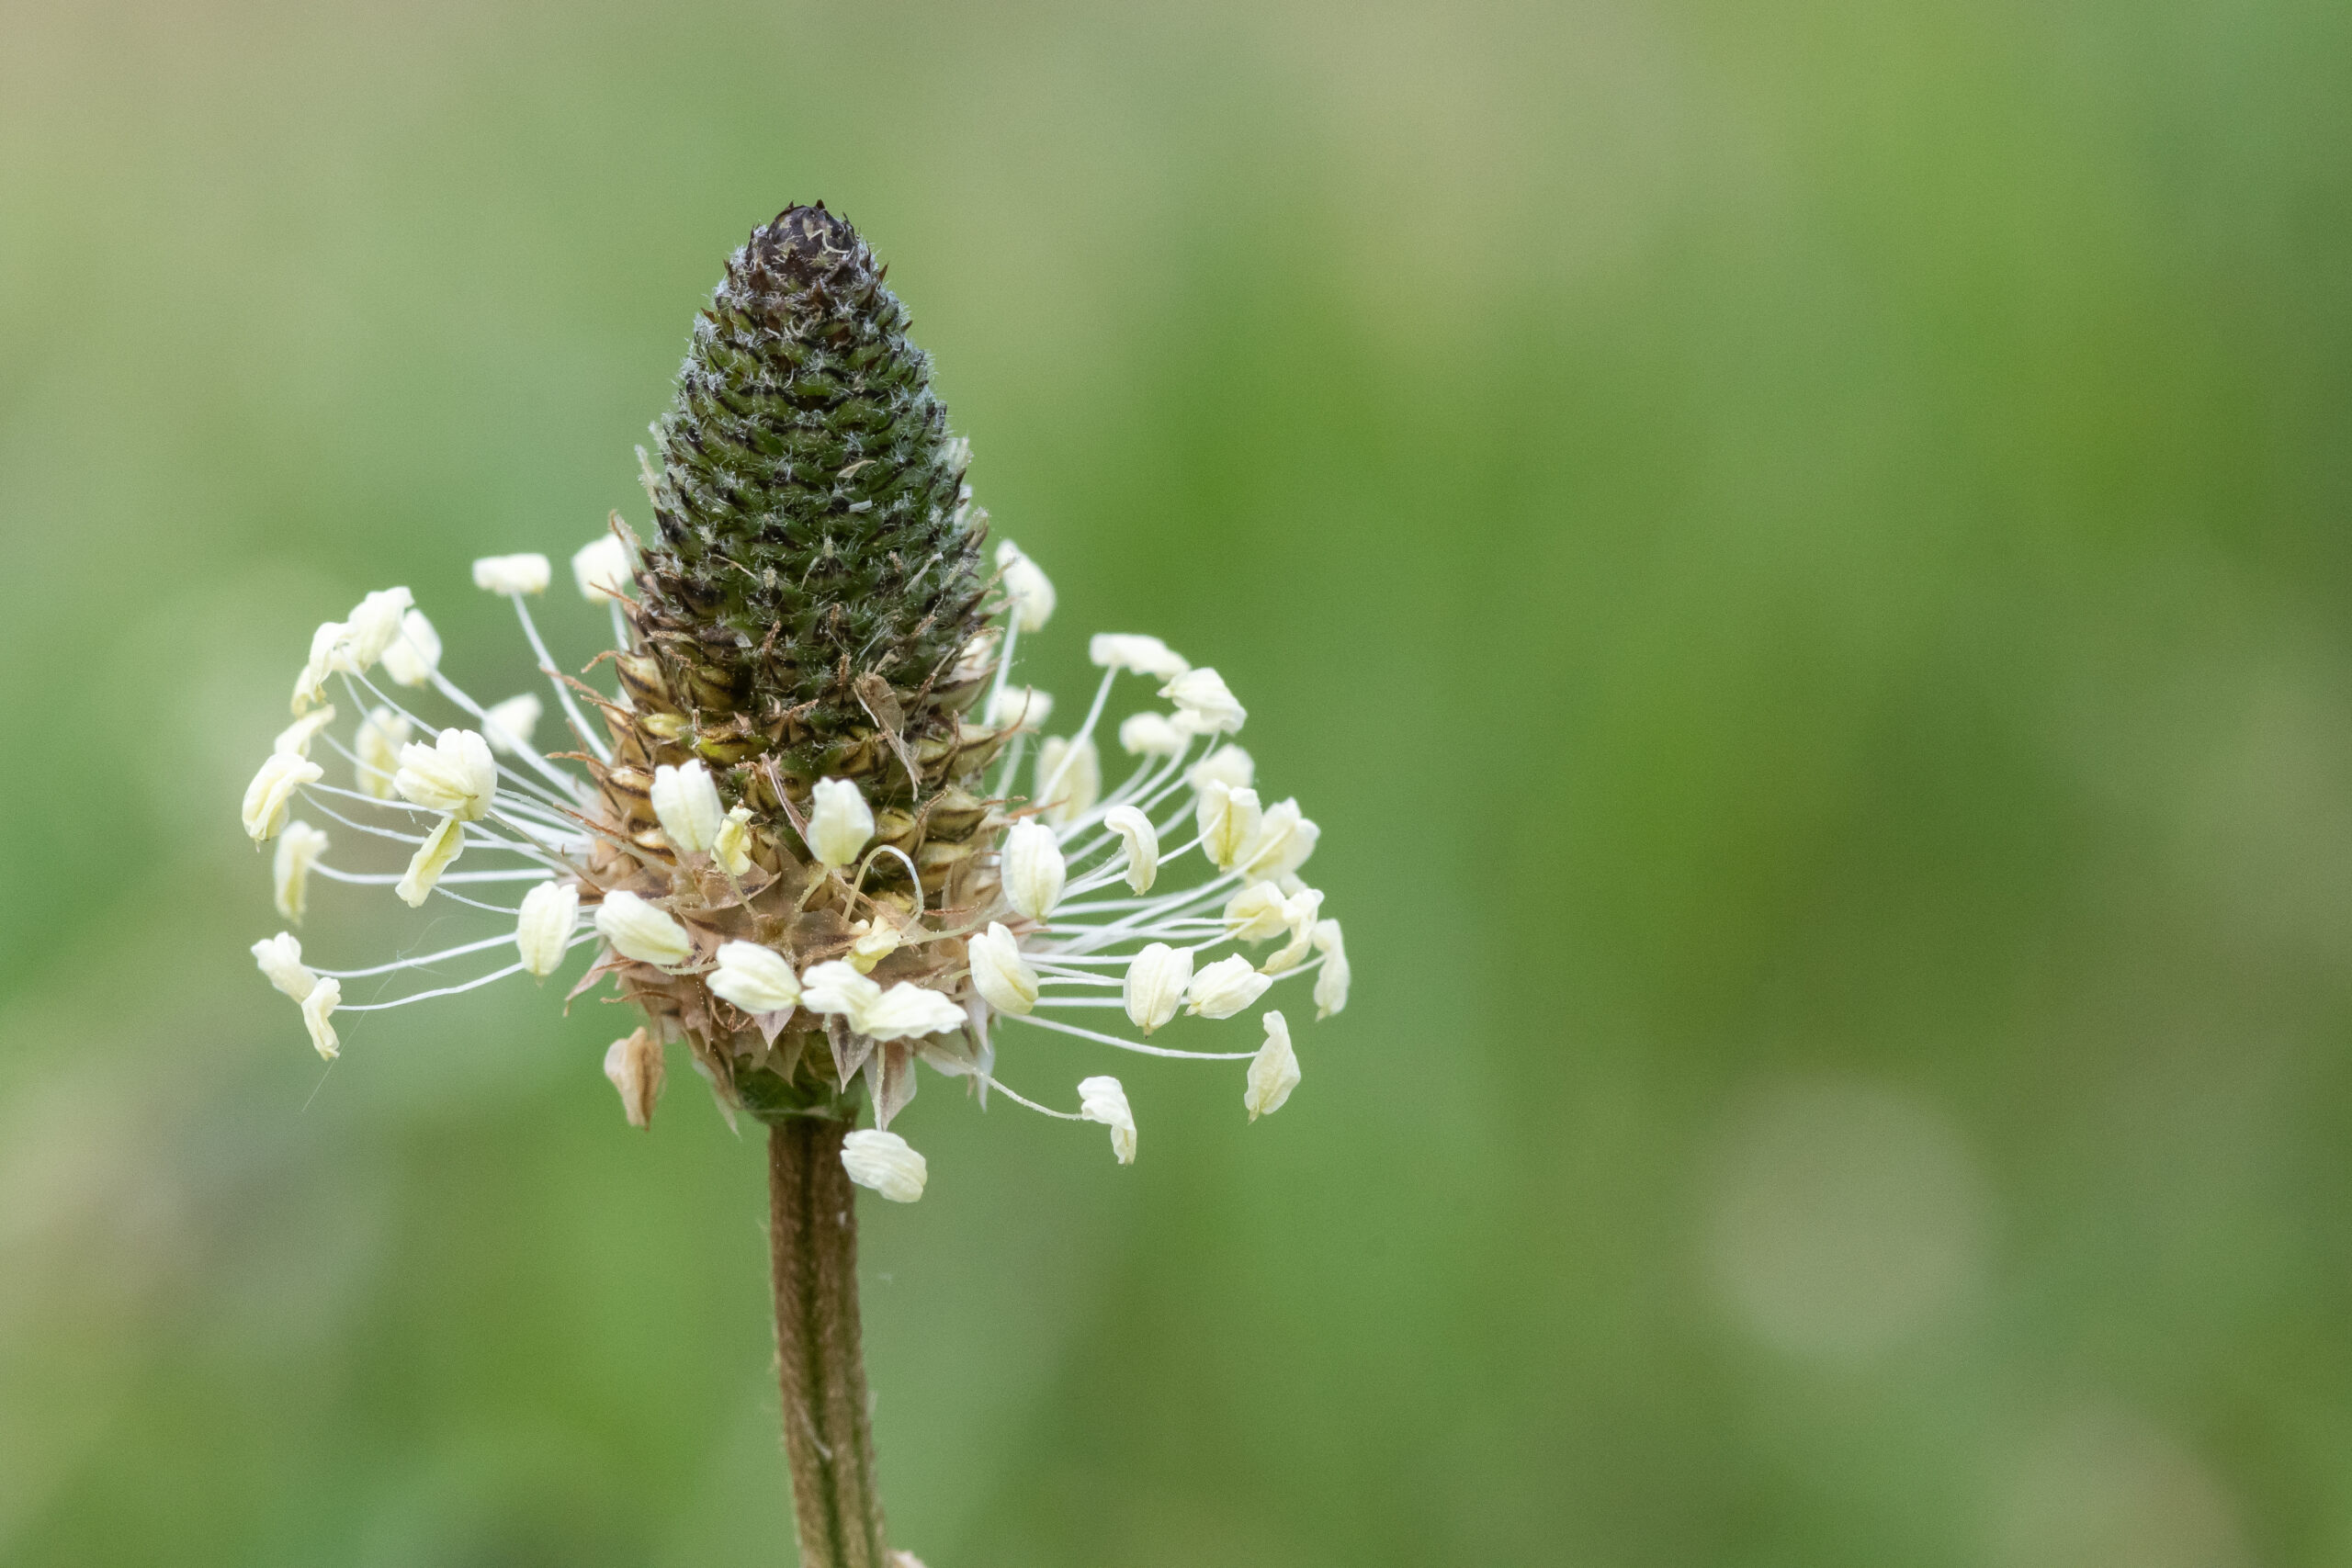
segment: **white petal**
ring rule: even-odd
[[[1251,1121],[1280,1109],[1302,1077],[1286,1021],[1280,1011],[1270,1010],[1261,1016],[1267,1040],[1254,1057],[1248,1071],[1245,1104]]]
[[[905,1203],[920,1200],[927,1180],[927,1162],[901,1136],[887,1131],[859,1128],[844,1136],[842,1156],[843,1167],[854,1183],[876,1191],[887,1200]]]
[[[526,971],[543,979],[560,965],[577,925],[580,898],[576,884],[549,882],[535,885],[526,893],[519,910],[515,941]]]
[[[629,891],[616,890],[606,894],[595,915],[598,930],[614,949],[624,957],[661,967],[673,967],[684,964],[695,952],[691,935],[681,923]]]
[[[709,990],[749,1013],[780,1012],[794,1007],[801,1000],[802,987],[789,962],[776,951],[750,942],[731,941],[721,945],[716,953],[717,968],[707,981]]]
[[[544,593],[552,577],[548,557],[535,552],[478,558],[472,564],[472,578],[476,588],[508,596]]]

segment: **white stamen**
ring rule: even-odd
[[[1001,851],[1001,882],[1006,899],[1014,910],[1032,920],[1044,920],[1060,898],[1066,886],[1067,867],[1052,829],[1033,820],[1015,823],[1007,832]]]
[[[1254,762],[1249,752],[1236,743],[1227,743],[1206,756],[1187,773],[1187,783],[1195,790],[1204,789],[1211,781],[1223,782],[1231,791],[1250,787],[1254,780]]]
[[[543,980],[560,964],[578,922],[580,898],[578,886],[571,882],[537,884],[526,892],[519,908],[514,941],[525,971]]]
[[[798,1004],[803,989],[788,961],[774,950],[750,942],[733,941],[720,945],[716,955],[717,967],[707,983],[712,992],[749,1013],[758,1014],[785,1011]]]
[[[1171,756],[1182,751],[1191,737],[1164,714],[1147,710],[1131,715],[1119,726],[1118,738],[1123,750],[1131,755],[1157,757]]]
[[[412,688],[424,685],[435,676],[442,652],[442,642],[428,618],[420,611],[411,609],[401,616],[399,635],[384,648],[380,660],[387,674],[398,684]]]
[[[1340,921],[1326,919],[1317,924],[1313,944],[1325,957],[1313,992],[1318,1021],[1343,1011],[1347,1000],[1350,976]]]
[[[1146,814],[1132,806],[1117,806],[1103,813],[1102,826],[1123,841],[1125,865],[1125,879],[1132,890],[1139,895],[1148,891],[1156,880],[1159,857],[1159,837]]]
[[[582,596],[591,604],[610,603],[633,588],[633,575],[628,549],[618,536],[609,533],[581,547],[571,558],[571,563],[576,585]]]
[[[277,737],[272,747],[273,752],[308,758],[310,746],[316,735],[335,718],[337,710],[331,705],[313,709],[296,720]]]
[[[1039,792],[1046,819],[1058,827],[1069,827],[1086,815],[1101,795],[1101,771],[1098,751],[1091,739],[1080,738],[1074,741],[1053,736],[1043,741],[1038,761]]]
[[[1202,784],[1196,805],[1195,816],[1204,852],[1219,871],[1231,871],[1260,833],[1261,812],[1258,795],[1253,789],[1229,787],[1221,780],[1212,779]]]
[[[1001,922],[991,922],[986,931],[968,939],[967,949],[974,983],[983,998],[1001,1012],[1018,1015],[1031,1011],[1037,1000],[1040,981],[1037,972],[1023,959],[1018,942]]]
[[[729,811],[714,837],[711,852],[715,860],[729,874],[739,878],[748,874],[752,863],[750,850],[750,823],[752,813],[748,806],[740,804]]]
[[[412,741],[401,748],[393,786],[403,798],[425,809],[447,813],[463,821],[480,820],[489,810],[498,784],[498,769],[485,739],[474,730],[442,729],[432,747]]]
[[[346,622],[347,632],[339,652],[344,667],[355,673],[364,672],[381,660],[401,631],[404,615],[413,605],[413,596],[406,586],[368,592],[352,612]]]
[[[1134,1116],[1118,1079],[1100,1075],[1081,1080],[1079,1086],[1082,1118],[1109,1125],[1115,1157],[1121,1165],[1133,1164],[1136,1150],[1136,1130]]]
[[[273,752],[257,773],[244,794],[241,812],[243,829],[256,845],[276,836],[285,826],[291,799],[297,791],[323,778],[323,770],[302,756],[286,752]]]
[[[927,1161],[897,1134],[882,1130],[859,1129],[845,1135],[841,1158],[853,1182],[874,1190],[887,1200],[906,1204],[921,1199],[927,1180]]]
[[[421,907],[442,874],[461,854],[465,840],[462,818],[446,816],[415,852],[404,874],[395,887],[396,894],[412,908]]]
[[[357,731],[355,746],[355,778],[361,795],[382,802],[395,799],[393,781],[399,766],[399,750],[409,742],[413,729],[409,720],[392,713],[389,708],[379,706],[368,713]]]
[[[339,1054],[339,1039],[328,1018],[342,1000],[340,981],[331,977],[318,980],[300,1002],[302,1019],[321,1058],[333,1062]]]
[[[483,736],[493,748],[511,755],[523,756],[532,752],[532,737],[544,710],[542,703],[535,694],[524,693],[490,706],[483,714]]]
[[[1003,689],[992,694],[984,714],[984,723],[992,729],[1006,729],[1024,725],[1034,728],[1044,725],[1050,715],[1055,702],[1051,694],[1026,685]]]
[[[1214,669],[1204,667],[1178,675],[1160,689],[1159,695],[1175,704],[1185,723],[1205,734],[1238,732],[1246,720],[1246,712]]]
[[[326,833],[298,819],[289,823],[280,837],[272,867],[276,907],[282,917],[295,924],[302,923],[309,874],[330,842]]]
[[[1130,1020],[1147,1037],[1175,1016],[1192,976],[1193,952],[1188,948],[1176,948],[1157,941],[1145,947],[1129,964],[1123,987],[1124,1004]]]
[[[1002,586],[1011,603],[1012,623],[1019,630],[1035,632],[1046,626],[1056,606],[1056,592],[1050,581],[1037,565],[1008,539],[1000,544],[995,558],[1001,570]]]
[[[662,764],[656,768],[650,793],[651,804],[664,834],[679,853],[710,854],[725,816],[719,795],[704,763],[697,758],[679,766]]]
[[[1204,967],[1193,977],[1187,991],[1187,1014],[1218,1020],[1231,1017],[1255,1002],[1272,984],[1271,977],[1259,974],[1247,957],[1234,953]]]
[[[472,564],[472,579],[476,588],[503,595],[544,593],[552,577],[549,563],[545,554],[523,553],[478,558]]]
[[[1089,660],[1100,668],[1125,670],[1167,681],[1181,677],[1191,670],[1188,661],[1170,649],[1162,639],[1148,635],[1103,633],[1090,637]]]
[[[1286,1021],[1281,1011],[1270,1010],[1261,1016],[1267,1040],[1252,1061],[1247,1077],[1245,1106],[1252,1122],[1281,1108],[1302,1077]]]
[[[302,964],[300,943],[290,933],[282,931],[275,936],[254,943],[250,950],[260,970],[274,987],[290,998],[300,1002],[308,997],[317,983],[317,976]]]
[[[851,863],[873,835],[876,823],[870,808],[854,783],[845,779],[825,778],[815,784],[805,841],[816,859],[830,869],[839,869]]]
[[[595,922],[600,934],[624,957],[666,969],[682,965],[692,956],[695,947],[690,934],[681,923],[633,893],[622,889],[607,893],[596,910]]]

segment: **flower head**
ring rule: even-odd
[[[1068,732],[1040,740],[1051,699],[1013,679],[1023,639],[1047,630],[1057,594],[1039,563],[992,535],[967,481],[969,446],[953,434],[872,254],[836,214],[797,207],[751,235],[702,315],[646,470],[653,525],[641,536],[620,524],[570,555],[573,582],[614,642],[589,662],[533,617],[588,614],[570,594],[548,605],[549,558],[534,551],[480,558],[472,581],[506,600],[541,686],[486,706],[458,683],[438,635],[406,587],[379,590],[314,632],[296,678],[291,724],[247,788],[242,818],[254,841],[279,840],[271,865],[279,910],[295,925],[316,878],[375,887],[482,924],[478,937],[345,971],[313,968],[288,931],[254,945],[263,976],[298,1004],[314,1046],[332,1056],[355,1016],[469,991],[520,973],[545,982],[590,948],[575,994],[605,983],[644,1017],[605,1057],[628,1122],[645,1127],[662,1089],[665,1046],[682,1045],[731,1114],[888,1122],[911,1099],[919,1064],[1050,1115],[1105,1124],[1122,1164],[1135,1157],[1135,1114],[1117,1078],[1086,1077],[1074,1109],[1025,1099],[1012,1083],[1048,1058],[1013,1053],[1011,1037],[1048,1031],[1067,1048],[1250,1065],[1245,1101],[1254,1116],[1279,1106],[1297,1076],[1282,1012],[1269,1011],[1257,1050],[1231,1049],[1230,1021],[1307,974],[1319,1017],[1344,1007],[1350,976],[1338,924],[1297,875],[1318,835],[1295,799],[1263,807],[1250,754],[1225,740],[1248,716],[1224,679],[1143,633],[1105,633],[1087,644],[1101,682]],[[843,1145],[851,1179],[902,1201],[923,1190],[922,1156],[879,1127]],[[576,750],[541,752],[534,735],[551,720]],[[1118,736],[1123,778],[1105,777],[1106,734]],[[834,344],[856,343],[858,374],[845,375]],[[839,452],[820,462],[745,457]]]

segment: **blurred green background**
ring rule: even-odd
[[[1305,1085],[1272,1122],[1245,1123],[1237,1076],[1019,1040],[1015,1084],[1121,1070],[1142,1119],[1142,1160],[933,1077],[900,1125],[931,1156],[930,1195],[866,1213],[868,1341],[894,1537],[934,1567],[1457,1564],[2190,1568],[2352,1562],[2352,10],[2338,0],[1595,0],[1384,4],[604,6],[0,3],[0,620],[10,644],[0,972],[0,1563],[727,1566],[790,1561],[763,1295],[762,1160],[679,1065],[651,1135],[629,1134],[597,1066],[615,1015],[514,985],[353,1026],[328,1072],[244,951],[279,923],[235,812],[314,625],[377,585],[412,584],[476,690],[520,687],[528,665],[502,608],[467,585],[475,554],[573,548],[615,508],[644,524],[632,457],[726,252],[787,200],[826,197],[890,260],[999,525],[1056,575],[1063,608],[1027,669],[1075,701],[1090,629],[1153,630],[1232,680],[1264,781],[1325,825],[1312,874],[1350,931],[1354,1006],[1301,1036]],[[322,963],[361,964],[421,932],[390,898],[323,887],[305,938]],[[583,659],[600,622],[560,588],[546,616]]]

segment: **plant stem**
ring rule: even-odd
[[[883,1512],[876,1479],[858,1312],[854,1190],[840,1156],[851,1122],[793,1114],[776,1120],[769,1137],[771,1257],[784,1439],[791,1475],[802,1568],[889,1568]]]

